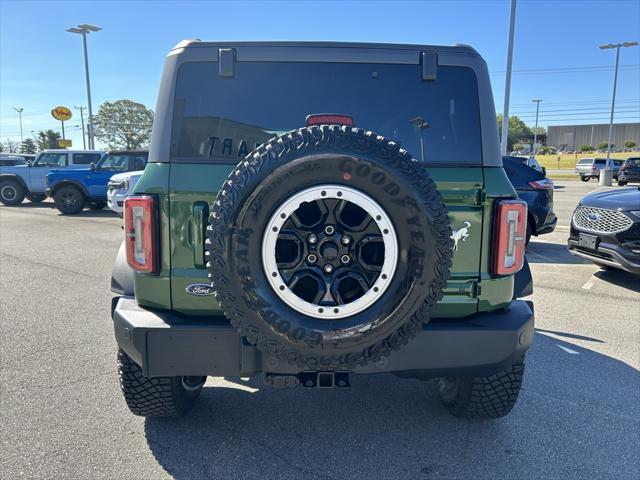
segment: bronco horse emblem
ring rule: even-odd
[[[460,240],[465,242],[469,235],[469,228],[471,225],[469,221],[464,221],[464,226],[456,230],[454,230],[450,238],[454,241],[453,251],[458,251],[458,245]]]

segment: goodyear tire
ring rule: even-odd
[[[424,168],[394,142],[361,129],[325,125],[296,130],[262,144],[235,168],[219,192],[210,217],[207,238],[207,263],[216,295],[230,321],[246,339],[267,355],[268,366],[276,371],[279,365],[290,364],[305,370],[349,369],[375,361],[402,347],[428,320],[447,283],[451,261],[450,226],[446,209],[436,187]]]
[[[155,377],[151,378],[143,376],[141,368],[123,351],[118,350],[118,370],[121,389],[128,407],[133,414],[145,417],[181,417],[192,408],[204,385],[206,377]]]
[[[10,206],[19,205],[23,201],[25,197],[25,193],[24,189],[19,182],[11,179],[0,181],[0,202],[6,205]]]
[[[516,403],[521,389],[524,371],[524,363],[523,359],[516,362],[504,370],[489,376],[475,377],[438,378],[439,398],[453,416],[462,418],[493,419],[505,416],[512,410]]]
[[[54,195],[54,202],[57,209],[63,214],[76,214],[82,211],[87,201],[85,196],[81,190],[75,186],[71,185],[67,185],[60,188]]]

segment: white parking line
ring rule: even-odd
[[[557,345],[558,347],[563,350],[567,353],[576,355],[580,353],[579,352],[563,346],[558,344]]]
[[[589,290],[593,287],[595,280],[596,279],[592,276],[582,287],[582,289]]]

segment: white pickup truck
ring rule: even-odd
[[[49,172],[55,169],[76,168],[87,168],[93,163],[97,163],[105,153],[104,151],[90,150],[80,150],[52,149],[41,152],[30,165],[0,166],[0,202],[6,205],[19,205],[26,198],[33,202],[39,202],[45,200],[46,177]]]

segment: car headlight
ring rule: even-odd
[[[129,188],[129,182],[126,178],[122,183],[121,189],[126,190],[130,189]]]

